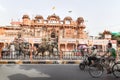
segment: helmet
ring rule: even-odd
[[[96,46],[94,46],[93,45],[92,50],[96,49]]]

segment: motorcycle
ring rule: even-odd
[[[79,65],[80,70],[84,70],[88,65],[89,64],[88,59],[88,55],[84,55],[83,60]]]

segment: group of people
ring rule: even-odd
[[[117,54],[116,50],[112,47],[112,43],[109,42],[107,45],[107,50],[103,55],[99,55],[99,56],[104,57],[106,57],[106,59],[108,63],[108,65],[106,65],[107,72],[108,74],[111,73],[111,69],[109,65],[110,61],[112,60],[116,60],[117,58]],[[93,62],[98,59],[97,51],[96,46],[94,46],[91,48],[91,52],[89,53],[88,60],[88,65],[90,66],[92,64],[92,60]]]

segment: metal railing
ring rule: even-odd
[[[26,53],[26,54],[21,52],[15,51],[4,51],[6,52],[2,52],[1,55],[1,60],[82,60],[83,58],[83,54],[82,56],[81,51],[65,51],[59,52],[61,51],[55,51],[51,53],[46,51],[47,52],[44,52],[43,56],[42,53],[38,53],[36,56],[36,54],[32,52]],[[104,51],[99,51],[98,54],[100,54],[104,53]]]

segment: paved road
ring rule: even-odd
[[[32,64],[24,65],[14,65],[16,64],[7,65],[3,64],[5,65],[0,65],[0,80],[120,80],[120,77],[119,79],[114,77],[112,74],[108,75],[107,76],[104,72],[104,75],[102,77],[98,78],[92,78],[88,73],[87,69],[84,71],[80,71],[78,65],[76,64],[50,64],[30,65]]]

